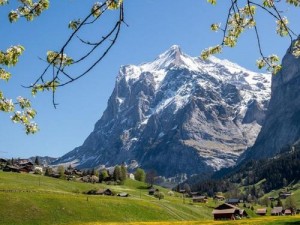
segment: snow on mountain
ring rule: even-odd
[[[174,45],[167,51],[160,55],[152,62],[142,64],[137,66],[133,65],[122,66],[116,80],[115,88],[108,102],[108,106],[100,120],[96,124],[94,130],[82,145],[60,158],[56,163],[70,161],[77,159],[81,168],[95,167],[102,164],[109,166],[134,160],[145,169],[154,169],[160,174],[168,177],[181,174],[191,174],[214,171],[226,167],[234,165],[238,157],[247,147],[252,146],[264,120],[266,110],[270,97],[271,75],[254,73],[231,62],[213,57],[206,61],[184,54],[178,46]]]

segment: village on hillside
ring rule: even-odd
[[[281,192],[275,197],[268,197],[269,202],[271,202],[271,207],[260,207],[256,206],[254,209],[252,202],[242,199],[232,197],[230,198],[225,198],[226,194],[216,193],[212,198],[198,192],[192,191],[186,183],[181,190],[178,185],[177,189],[171,190],[166,194],[171,195],[175,195],[175,192],[183,201],[183,203],[202,204],[207,205],[209,201],[213,201],[215,206],[216,207],[212,207],[212,215],[215,220],[233,220],[250,218],[248,212],[250,210],[258,216],[264,216],[268,215],[277,216],[292,216],[300,213],[300,209],[296,207],[294,203],[289,206],[284,206],[282,200],[290,199],[294,193],[287,191]],[[126,179],[145,181],[146,174],[143,170],[139,169],[135,172],[128,174],[126,165],[124,165],[108,168],[103,168],[100,170],[78,170],[70,165],[66,168],[62,166],[52,167],[45,163],[40,163],[38,157],[33,161],[26,159],[14,159],[8,160],[0,158],[0,169],[5,172],[24,173],[30,173],[38,175],[42,175],[59,179],[64,179],[70,181],[96,183],[103,183],[110,185],[122,185]],[[93,189],[85,192],[82,194],[91,195],[100,195],[124,197],[129,197],[130,195],[124,191],[117,193],[109,188],[104,189]],[[154,185],[154,177],[148,177],[148,195],[153,196],[159,200],[164,198],[164,193],[160,191],[158,187]]]

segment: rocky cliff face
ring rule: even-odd
[[[277,74],[272,77],[271,98],[265,121],[253,147],[249,149],[246,153],[242,155],[240,160],[252,158],[255,159],[271,157],[278,153],[282,149],[294,144],[300,137],[300,58],[295,58],[288,50],[282,61],[282,70]]]
[[[75,162],[79,168],[88,168],[103,165],[110,166],[124,162],[129,163],[134,160],[145,169],[154,169],[161,175],[169,177],[181,174],[192,174],[215,171],[221,168],[234,165],[237,159],[246,148],[253,145],[264,119],[270,96],[270,76],[251,72],[228,61],[212,58],[207,61],[191,57],[183,53],[178,46],[172,46],[169,50],[159,56],[155,61],[137,66],[132,65],[122,66],[116,81],[116,85],[101,119],[97,122],[93,131],[82,145],[60,158],[56,163]]]

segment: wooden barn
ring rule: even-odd
[[[267,209],[265,208],[260,208],[262,209],[257,209],[256,212],[256,214],[261,216],[265,216],[267,212]]]
[[[292,215],[293,214],[291,209],[285,209],[284,211],[284,215]]]
[[[214,209],[212,213],[214,217],[215,220],[233,220],[242,218],[247,216],[247,215],[246,211],[235,206],[227,203],[223,203],[225,204],[220,205]]]
[[[225,197],[221,195],[215,195],[214,198],[215,200],[220,201],[224,201],[225,199]]]
[[[238,205],[240,203],[240,199],[234,198],[230,198],[232,199],[227,199],[226,202],[228,204],[234,205]]]
[[[283,213],[283,207],[274,207],[271,211],[271,215],[276,216],[284,214]]]
[[[192,199],[193,203],[207,203],[208,202],[208,198],[205,196],[193,196]]]

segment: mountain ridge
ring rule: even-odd
[[[137,66],[133,65],[122,66],[116,80],[116,84],[112,94],[108,101],[108,105],[101,118],[95,125],[94,130],[81,146],[61,157],[56,163],[72,162],[81,168],[97,167],[102,164],[107,166],[125,162],[129,164],[133,160],[137,161],[139,165],[147,170],[154,169],[160,174],[169,177],[181,174],[191,174],[213,171],[226,167],[234,165],[238,157],[245,149],[253,144],[264,118],[270,95],[270,75],[254,73],[226,60],[221,60],[214,57],[207,61],[188,56],[182,52],[179,46],[175,45],[157,57],[154,61]]]

